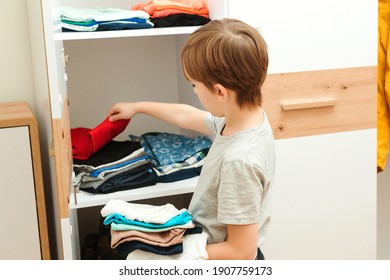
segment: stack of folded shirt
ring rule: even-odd
[[[85,8],[83,9],[63,6],[65,7],[61,7],[61,22],[64,31],[84,31],[88,32],[93,31],[119,30],[126,29],[144,29],[153,27],[153,23],[149,19],[149,14],[144,11],[127,10],[115,8],[100,8],[100,7],[93,9]]]
[[[204,25],[210,21],[207,0],[148,0],[148,1],[134,5],[131,10],[142,10],[146,12],[150,15],[150,19],[153,23],[155,27],[185,26],[191,26]]]
[[[169,203],[159,206],[144,204],[131,203],[120,200],[111,199],[101,210],[101,214],[104,219],[104,224],[111,226],[111,247],[116,248],[118,253],[125,256],[136,254],[140,251],[147,254],[151,258],[156,255],[161,256],[169,256],[183,253],[183,242],[186,235],[197,233],[202,233],[202,228],[198,227],[193,223],[191,214],[185,209],[178,210],[176,207]],[[197,257],[204,256],[205,246],[205,242],[201,246],[204,250],[198,250],[192,255]],[[204,235],[199,235],[199,237],[204,237]]]
[[[139,142],[125,141],[116,141],[112,140],[97,152],[86,160],[73,159],[73,167],[76,177],[74,183],[82,190],[92,193],[110,193],[123,190],[127,190],[156,184],[156,176],[153,170],[153,166],[148,159],[148,157]]]
[[[204,160],[211,146],[211,140],[205,136],[189,137],[172,133],[162,132],[149,132],[139,136],[131,135],[129,136],[132,141],[138,141],[145,150],[157,176],[156,180],[159,182],[171,182],[191,178],[199,175],[203,165]]]

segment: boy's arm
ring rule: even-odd
[[[107,112],[111,122],[122,119],[129,119],[138,114],[145,114],[159,119],[180,127],[186,129],[190,129],[205,134],[209,133],[208,129],[204,121],[207,112],[186,104],[167,103],[151,102],[137,102],[133,103],[117,103]]]
[[[225,259],[254,260],[256,256],[257,250],[258,223],[253,224],[245,225],[227,225],[228,231],[228,236],[227,241],[207,245],[206,249],[210,260],[211,259],[220,260]]]

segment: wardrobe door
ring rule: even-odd
[[[69,117],[69,105],[67,87],[67,80],[66,65],[67,57],[65,53],[62,40],[55,38],[57,33],[61,32],[60,21],[60,7],[62,3],[55,1],[41,0],[44,29],[47,70],[49,85],[50,105],[52,122],[53,144],[51,154],[54,157],[56,173],[56,190],[58,198],[58,206],[60,222],[61,241],[64,259],[68,259],[77,258],[78,244],[76,215],[71,214],[69,208],[69,200],[72,183],[72,162]]]
[[[0,128],[0,152],[1,156],[0,163],[1,177],[0,188],[1,192],[0,201],[0,210],[6,217],[0,235],[0,259],[41,259],[39,232],[34,187],[34,179],[30,146],[29,130],[28,126],[23,126],[19,127]]]
[[[292,1],[259,1],[258,9],[246,9],[254,4],[252,0],[229,1],[230,16],[242,19],[259,29],[268,45],[270,64],[268,70],[269,75],[263,88],[265,110],[270,120],[276,140],[276,167],[275,182],[272,195],[272,216],[267,241],[262,249],[267,259],[376,259],[376,75],[377,53],[377,7],[368,1],[319,1],[301,0],[299,5]]]
[[[277,140],[276,144],[277,164],[272,199],[272,218],[268,235],[263,251],[267,259],[283,259],[320,260],[328,259],[343,260],[363,260],[376,259],[376,128]]]

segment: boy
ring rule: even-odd
[[[188,209],[195,221],[209,235],[206,249],[209,259],[263,259],[262,253],[259,248],[264,243],[270,218],[270,191],[273,179],[275,159],[272,129],[262,108],[262,100],[261,87],[266,77],[268,62],[267,46],[260,34],[253,28],[241,21],[233,19],[213,20],[190,35],[182,51],[182,65],[185,76],[193,85],[194,91],[207,112],[188,105],[150,102],[124,103],[115,104],[108,112],[111,121],[130,118],[140,113],[149,115],[186,129],[191,129],[201,133],[211,135],[214,139],[203,166],[198,182]]]

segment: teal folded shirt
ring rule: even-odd
[[[185,224],[191,220],[192,220],[192,216],[188,211],[184,211],[178,215],[173,217],[165,223],[164,224],[148,223],[135,220],[130,220],[128,219],[124,216],[120,214],[116,214],[116,213],[108,215],[104,220],[103,222],[106,226],[112,223],[120,224],[133,225],[154,229],[159,229],[166,228],[174,226],[181,225]]]

